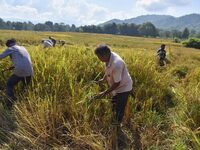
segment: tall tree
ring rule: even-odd
[[[39,23],[35,25],[34,28],[35,31],[47,31],[48,27],[47,29],[47,25],[40,23]]]
[[[0,29],[6,29],[6,24],[3,19],[0,18]]]
[[[128,35],[128,31],[129,33],[128,28],[128,24],[123,23],[123,24],[118,25],[119,31],[120,34],[124,35]]]
[[[6,24],[6,29],[8,29],[12,30],[13,28],[13,23],[11,21],[7,21]]]
[[[108,24],[103,27],[104,32],[110,34],[114,34],[118,33],[118,29],[116,24],[114,23],[110,24]]]
[[[182,33],[182,37],[183,39],[187,39],[188,38],[190,33],[188,29],[189,28],[185,28]]]
[[[23,24],[22,22],[14,22],[13,24],[13,28],[16,30],[23,30],[24,25]]]
[[[128,27],[128,34],[127,35],[135,36],[139,35],[139,31],[138,30],[139,26],[136,25],[132,23],[133,24],[130,24],[126,27]]]
[[[156,27],[151,23],[149,22],[147,22],[143,24],[139,27],[139,31],[141,35],[146,36],[156,37],[158,34]]]
[[[172,37],[175,38],[182,38],[182,32],[177,30],[172,30],[171,33],[172,33]]]
[[[53,31],[53,22],[49,21],[47,21],[45,22],[46,28],[45,26],[46,29],[44,30],[49,31]]]
[[[73,32],[77,31],[76,30],[76,26],[73,24],[72,23],[71,30]]]

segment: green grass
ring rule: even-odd
[[[143,149],[167,150],[176,149],[178,150],[191,149],[199,150],[200,146],[200,99],[199,101],[200,93],[199,88],[200,72],[199,68],[200,62],[200,52],[194,49],[184,48],[178,43],[173,43],[169,40],[132,37],[94,34],[38,32],[0,31],[0,40],[4,41],[8,38],[12,37],[16,37],[20,44],[25,45],[29,52],[33,61],[34,73],[34,78],[28,93],[18,96],[18,100],[15,104],[12,112],[4,109],[2,104],[0,108],[0,148],[5,149],[24,149],[28,148],[37,149],[92,149],[96,150],[109,149],[111,146],[111,130],[110,121],[112,117],[112,111],[109,97],[92,103],[89,102],[89,98],[103,89],[91,83],[92,80],[101,78],[103,75],[103,64],[94,55],[93,50],[99,43],[105,43],[109,45],[112,50],[120,54],[126,62],[134,84],[135,97],[130,97],[129,103],[130,107],[130,112],[129,127],[125,129],[134,137],[134,131],[137,127],[139,134]],[[68,43],[63,47],[58,47],[50,49],[43,49],[40,44],[40,40],[49,36],[52,35],[58,39],[64,39]],[[167,56],[172,62],[162,69],[158,66],[155,54],[161,43],[166,43]],[[8,58],[0,62],[0,69],[10,65]],[[5,82],[1,75],[0,78],[0,85],[4,88]],[[2,90],[0,96],[0,100],[4,101],[5,97]],[[7,72],[4,76],[8,77],[11,73]],[[2,46],[0,52],[6,48]]]

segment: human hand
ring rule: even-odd
[[[98,84],[99,84],[103,81],[99,80],[97,81],[93,81],[93,83]]]
[[[93,96],[90,100],[94,100],[103,98],[106,94],[105,90],[104,92],[100,92],[99,94]]]
[[[12,66],[11,67],[3,69],[2,72],[3,72],[12,70],[16,67]]]

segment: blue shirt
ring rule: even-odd
[[[16,45],[13,46],[8,48],[1,54],[0,55],[0,59],[2,59],[8,56],[10,56],[12,63],[13,61],[13,66],[15,67],[14,70],[14,74],[20,77],[24,77],[31,76],[33,75],[33,71],[31,59],[28,52],[27,51],[24,47]]]

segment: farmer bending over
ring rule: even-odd
[[[49,39],[43,39],[42,41],[44,48],[54,47],[53,46],[53,42]]]
[[[97,98],[101,98],[105,96],[110,93],[112,93],[112,100],[114,108],[116,112],[116,120],[119,125],[122,121],[129,94],[132,89],[132,80],[125,63],[121,57],[117,54],[111,51],[109,47],[106,45],[100,45],[95,49],[95,53],[99,60],[105,63],[105,74],[103,78],[96,82],[98,83],[102,82],[106,80],[108,81],[109,87],[108,89],[104,91],[99,93],[96,97]]]
[[[18,82],[22,82],[22,86],[23,90],[25,89],[26,85],[28,85],[30,83],[33,73],[32,63],[30,58],[29,54],[25,48],[16,44],[16,40],[14,39],[9,39],[8,41],[7,39],[6,45],[8,48],[1,54],[0,55],[0,59],[2,59],[8,56],[10,56],[11,60],[12,61],[14,70],[13,73],[7,82],[6,92],[9,99],[6,103],[7,105],[7,107],[11,108],[13,103],[16,99],[15,95],[14,94],[14,90],[15,84],[16,86]]]
[[[53,43],[53,47],[55,47],[56,43],[56,42],[55,38],[54,38],[50,36],[49,37],[49,38],[52,42]]]

